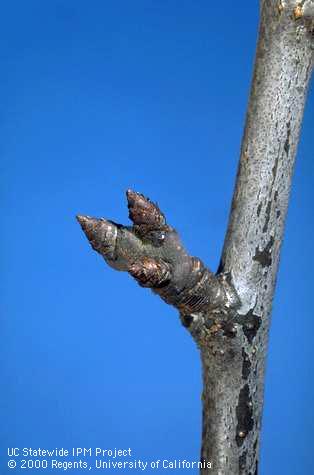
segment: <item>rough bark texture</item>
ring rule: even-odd
[[[127,196],[132,227],[125,227],[110,221],[78,215],[78,220],[94,249],[104,257],[108,264],[118,270],[127,271],[144,287],[149,287],[164,300],[179,310],[182,322],[194,338],[200,350],[203,368],[203,422],[201,475],[257,474],[259,439],[263,402],[263,381],[271,307],[290,189],[293,166],[313,60],[314,0],[300,2],[264,0],[261,4],[260,31],[251,93],[235,191],[219,273],[214,274],[204,266],[200,259],[190,256],[183,247],[176,231],[166,223],[165,217],[158,207],[142,195],[129,190]],[[212,467],[208,468],[205,462],[212,462]]]

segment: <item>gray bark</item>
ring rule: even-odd
[[[203,427],[200,471],[202,475],[257,474],[259,441],[263,403],[264,370],[271,309],[294,163],[308,85],[313,63],[314,0],[300,2],[265,0],[261,2],[260,30],[252,85],[237,179],[228,228],[219,271],[214,275],[198,258],[192,257],[185,250],[176,231],[166,223],[166,218],[159,208],[142,195],[129,190],[127,194],[129,215],[134,225],[126,227],[107,220],[78,215],[78,219],[93,248],[103,256],[108,264],[118,270],[128,272],[144,287],[150,288],[164,300],[179,310],[182,323],[190,332],[200,350],[203,369]]]
[[[213,366],[210,352],[206,349],[202,351],[204,382],[210,396],[204,403],[204,433],[202,454],[203,458],[216,460],[216,474],[257,473],[258,455],[258,445],[263,403],[264,370],[271,308],[287,209],[293,169],[307,91],[313,64],[313,14],[314,2],[303,2],[303,8],[299,2],[292,1],[280,2],[266,0],[262,2],[259,38],[256,55],[254,74],[231,213],[221,261],[221,271],[231,272],[233,284],[241,301],[238,316],[246,323],[239,327],[232,349],[237,355],[230,364],[227,351],[217,367]],[[217,339],[213,342],[214,351],[225,347],[225,342]],[[209,399],[216,401],[214,406]]]

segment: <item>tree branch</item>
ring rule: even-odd
[[[257,474],[259,436],[262,415],[265,362],[271,309],[290,190],[292,173],[300,131],[307,90],[313,66],[313,5],[313,1],[306,2],[263,0],[261,4],[261,13],[259,39],[257,47],[254,72],[236,184],[220,268],[220,272],[229,272],[241,303],[236,320],[244,324],[237,326],[237,335],[232,344],[217,338],[202,353],[204,387],[202,456],[206,459],[216,461],[214,474]],[[222,361],[213,360],[212,351],[219,352],[219,348],[227,354],[231,351],[236,354],[231,365],[227,357]],[[202,474],[214,473],[205,469]]]
[[[81,216],[77,218],[93,248],[102,255],[110,266],[118,270],[129,272],[141,286],[150,288],[166,302],[179,310],[182,322],[187,327],[200,348],[203,368],[203,424],[201,466],[201,475],[218,475],[257,474],[259,437],[263,403],[264,372],[270,316],[295,156],[299,137],[307,89],[313,66],[314,0],[261,0],[260,28],[253,79],[239,166],[229,223],[219,270],[216,275],[206,268],[200,259],[190,256],[184,248],[176,231],[166,223],[165,216],[156,205],[142,195],[129,190],[127,194],[129,214],[134,226],[126,227],[110,221]],[[208,462],[212,462],[212,468],[208,468]]]
[[[98,219],[85,216],[76,216],[94,250],[101,254],[109,265],[117,270],[129,272],[141,286],[150,288],[166,302],[179,310],[183,324],[188,327],[199,344],[206,336],[203,330],[211,325],[213,317],[217,322],[229,315],[231,309],[239,306],[239,300],[227,274],[214,275],[210,270],[206,268],[200,259],[190,256],[184,248],[175,229],[167,225],[165,217],[157,206],[141,194],[128,190],[127,195],[129,216],[133,223],[133,227],[126,227],[104,219]],[[207,317],[210,313],[211,317],[210,322]]]

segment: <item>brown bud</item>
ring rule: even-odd
[[[111,222],[104,219],[98,219],[87,216],[78,215],[77,219],[81,226],[86,236],[94,250],[105,256],[109,257],[113,257],[115,248],[117,233],[117,228],[115,224]]]
[[[142,287],[158,288],[167,285],[170,279],[171,274],[170,270],[170,266],[164,261],[159,259],[159,260],[147,257],[145,257],[140,260],[133,263],[129,269],[129,273],[135,278]]]
[[[152,203],[149,199],[145,197],[141,194],[131,190],[127,190],[126,195],[127,195],[129,214],[129,218],[133,221],[135,225],[154,225],[158,227],[165,225],[166,223],[165,217],[156,204]]]

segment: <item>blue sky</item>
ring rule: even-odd
[[[1,310],[2,318],[1,372],[4,389],[1,393],[1,473],[8,474],[6,447],[78,447],[131,448],[135,457],[149,460],[158,458],[199,460],[201,391],[199,355],[194,344],[179,322],[177,312],[140,287],[127,275],[113,271],[89,247],[74,217],[78,213],[107,217],[121,223],[128,223],[124,191],[130,187],[157,201],[193,255],[199,255],[213,270],[217,267],[224,238],[235,177],[252,70],[258,19],[258,2],[248,2],[243,8],[234,2],[179,1],[92,1],[12,2],[4,3],[0,21],[1,61],[0,90],[2,238]],[[289,475],[312,473],[312,429],[314,421],[312,286],[313,280],[313,117],[314,95],[310,90],[298,154],[274,306],[267,371],[265,415],[263,420],[261,474],[283,473]]]

